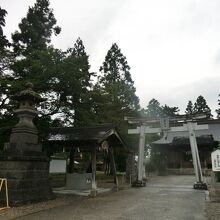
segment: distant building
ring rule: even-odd
[[[151,144],[152,149],[151,153],[152,157],[152,161],[155,165],[157,169],[163,173],[165,172],[169,174],[194,174],[193,163],[191,152],[190,144],[188,136],[188,132],[168,132],[166,137],[161,138],[160,140],[156,141]],[[196,137],[198,148],[201,165],[204,174],[209,174],[212,168],[211,157],[211,153],[214,149],[218,147],[218,144],[220,140],[220,120],[209,120],[205,121],[198,122],[198,124],[208,124],[210,130],[206,131],[196,131]]]

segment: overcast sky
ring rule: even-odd
[[[178,106],[183,114],[189,99],[194,102],[199,95],[203,95],[206,99],[213,112],[218,106],[218,95],[220,91],[220,0],[91,0],[51,0],[51,7],[53,8],[57,23],[62,29],[61,35],[53,38],[52,42],[57,48],[65,49],[72,46],[78,37],[82,39],[90,58],[91,70],[97,72],[104,59],[105,56],[112,43],[116,42],[119,46],[126,57],[131,68],[131,72],[142,107],[146,107],[150,99],[155,98],[163,105]],[[33,5],[36,0],[0,0],[0,5],[8,11],[6,22],[5,34],[8,36],[18,28],[18,24],[26,14],[29,6]]]

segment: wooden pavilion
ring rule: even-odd
[[[49,143],[51,147],[54,145],[58,145],[63,147],[70,151],[69,160],[69,168],[67,172],[66,179],[66,187],[70,189],[77,182],[79,190],[80,189],[86,188],[91,190],[91,195],[96,195],[96,188],[97,190],[96,182],[96,178],[97,152],[106,151],[110,156],[115,186],[118,187],[118,181],[116,173],[116,167],[113,150],[116,148],[122,148],[126,149],[126,146],[120,135],[117,130],[117,126],[114,124],[104,124],[91,127],[78,128],[70,127],[61,127],[51,128],[48,136],[45,143]],[[88,167],[87,172],[76,175],[74,172],[74,162],[79,152],[82,154],[86,152],[90,154],[90,158],[88,158],[90,166]]]

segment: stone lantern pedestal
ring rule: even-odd
[[[36,93],[32,90],[32,86],[29,82],[27,85],[27,89],[12,97],[19,102],[19,108],[14,111],[19,119],[18,123],[12,130],[9,143],[5,143],[4,149],[2,154],[0,154],[0,178],[7,178],[8,182],[9,201],[11,205],[33,201],[47,200],[53,198],[51,187],[49,181],[49,160],[44,152],[42,152],[42,147],[38,140],[38,133],[37,129],[33,123],[33,118],[37,116],[38,112],[34,106],[44,100]]]

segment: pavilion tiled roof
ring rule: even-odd
[[[108,140],[114,144],[117,145],[125,147],[125,144],[117,130],[117,125],[115,124],[101,124],[103,125],[99,125],[90,127],[74,128],[76,127],[57,127],[51,128],[48,136],[46,140],[46,141],[51,142],[70,142],[74,144],[75,143],[79,144],[88,143],[94,142],[99,143],[103,142],[104,140]]]

